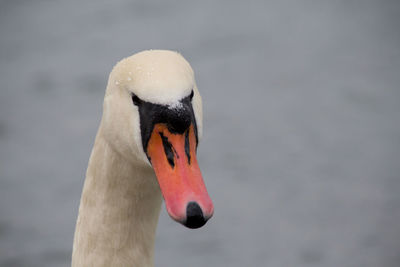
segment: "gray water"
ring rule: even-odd
[[[155,256],[156,266],[327,266],[400,267],[400,1],[199,1],[47,1],[1,0],[0,8],[0,265],[30,267],[69,266],[73,235],[81,190],[88,159],[101,116],[102,101],[108,75],[113,65],[122,58],[145,49],[160,48],[180,51],[193,66],[204,103],[204,137],[199,147],[199,161],[209,192],[215,202],[215,216],[201,230],[189,230],[172,221],[163,209],[158,227]]]

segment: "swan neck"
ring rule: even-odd
[[[82,194],[74,241],[72,261],[72,266],[153,266],[154,241],[162,197],[153,170],[145,164],[128,160],[114,149],[102,135],[100,130],[96,138],[95,144],[91,155]]]

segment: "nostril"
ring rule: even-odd
[[[202,227],[207,221],[204,217],[203,213],[199,205],[195,202],[189,202],[187,206],[186,213],[186,221],[184,224],[186,227],[194,229],[197,228]]]

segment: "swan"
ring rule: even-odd
[[[213,214],[214,207],[205,186],[196,157],[197,146],[202,134],[202,107],[201,98],[195,82],[193,70],[188,62],[177,52],[165,50],[148,50],[137,53],[118,62],[110,73],[103,104],[103,114],[89,161],[81,198],[73,243],[72,267],[91,266],[154,266],[153,258],[155,235],[162,199],[164,199],[167,212],[172,219],[190,228],[198,228],[204,225]]]

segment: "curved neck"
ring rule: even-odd
[[[153,256],[155,235],[162,198],[154,173],[150,167],[128,161],[114,150],[102,135],[100,129],[91,155],[82,194],[74,240],[72,260],[72,266],[153,266]]]

